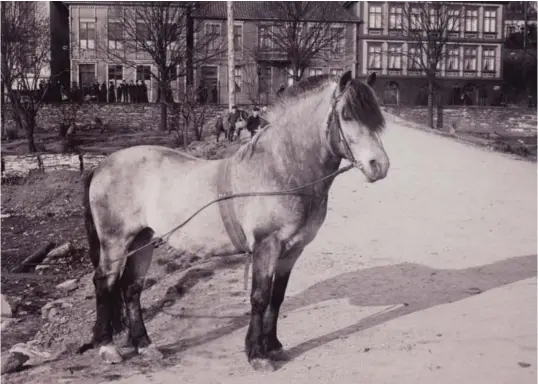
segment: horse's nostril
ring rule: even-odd
[[[370,168],[371,168],[373,172],[377,172],[378,168],[378,164],[376,160],[374,159],[373,159],[369,161]]]

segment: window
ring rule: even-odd
[[[419,65],[421,64],[420,57],[421,52],[419,47],[415,46],[409,46],[408,51],[408,69],[411,70],[420,70],[421,66]]]
[[[320,68],[310,68],[308,74],[310,76],[314,76],[321,75],[323,74],[323,70]]]
[[[336,76],[340,77],[343,73],[343,69],[341,68],[331,68],[330,71],[330,76]]]
[[[271,26],[264,25],[260,25],[259,28],[259,46],[262,51],[267,51],[272,49],[271,30]]]
[[[477,69],[477,48],[475,47],[465,47],[464,50],[464,70],[467,71],[476,71]]]
[[[208,23],[210,24],[206,24],[205,28],[206,32],[206,38],[209,39],[208,49],[212,51],[215,51],[220,49],[221,36],[221,24],[217,23]]]
[[[496,22],[497,24],[496,10],[491,10],[485,9],[484,12],[484,32],[487,33],[495,33],[496,31]]]
[[[432,5],[430,5],[429,12],[429,30],[439,30],[444,22],[444,20],[442,20],[442,12],[439,7],[435,7]]]
[[[459,32],[460,30],[460,23],[461,9],[449,8],[447,14],[447,32]]]
[[[459,68],[460,60],[460,52],[459,47],[447,47],[447,71],[454,72],[459,72],[460,66]]]
[[[422,29],[421,26],[421,18],[420,9],[416,7],[411,7],[410,14],[410,22],[411,30],[417,31]]]
[[[390,44],[388,48],[388,68],[391,69],[396,69],[398,70],[402,68],[402,45],[400,44]]]
[[[260,72],[260,92],[265,93],[271,93],[272,85],[272,67],[266,66],[262,66]]]
[[[390,6],[389,11],[389,29],[392,30],[401,30],[403,27],[402,17],[403,13],[403,7],[400,5],[393,5],[395,6]]]
[[[478,30],[478,9],[474,8],[467,8],[465,11],[465,31],[468,32],[477,32]]]
[[[116,21],[108,20],[108,49],[123,49],[123,32],[122,25],[120,21]]]
[[[234,51],[237,52],[241,52],[243,48],[243,26],[241,25],[234,25],[234,38],[233,36],[234,42]]]
[[[381,69],[382,48],[382,44],[369,44],[368,47],[368,68],[371,69]]]
[[[483,71],[487,72],[491,72],[495,71],[495,48],[493,47],[484,47],[483,50]]]
[[[239,92],[239,94],[242,90],[242,69],[240,66],[236,66],[234,69],[234,76],[235,92]]]
[[[136,67],[136,80],[146,81],[150,81],[151,79],[151,67],[148,65],[140,65]]]
[[[136,39],[138,43],[136,43],[142,45],[142,46],[151,44],[150,39],[150,32],[148,27],[149,26],[142,22],[137,22],[136,25]]]
[[[95,21],[80,21],[80,32],[79,30],[80,38],[80,49],[95,49]]]
[[[343,55],[344,53],[345,40],[344,33],[344,27],[331,27],[331,53],[333,57],[337,57]]]
[[[123,80],[123,67],[120,65],[109,65],[108,68],[108,76],[109,82],[113,82],[116,86]]]
[[[382,5],[373,4],[369,4],[369,22],[368,24],[370,29],[382,29]]]

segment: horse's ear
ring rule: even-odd
[[[341,93],[346,87],[352,79],[352,72],[350,71],[346,71],[341,77],[339,83],[339,87]]]
[[[376,76],[376,72],[372,72],[367,78],[367,83],[369,86],[373,86],[374,82],[375,83],[377,75]]]

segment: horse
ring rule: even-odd
[[[233,141],[239,137],[242,129],[246,126],[246,122],[248,118],[248,112],[238,109],[240,120],[236,122],[235,127],[230,124],[228,120],[229,113],[222,115],[217,117],[215,125],[216,137],[218,143],[221,133],[224,133],[224,137],[229,139],[229,141]],[[235,132],[237,127],[237,135],[234,137]]]
[[[268,113],[269,125],[260,130],[231,157],[219,160],[202,160],[172,149],[158,146],[136,146],[120,150],[108,156],[86,178],[84,190],[85,222],[89,245],[89,255],[95,270],[93,279],[96,302],[96,318],[91,342],[81,347],[79,353],[99,346],[99,356],[107,363],[119,363],[124,359],[113,344],[113,333],[121,329],[123,312],[131,344],[143,358],[153,361],[164,357],[148,336],[142,316],[140,297],[155,245],[155,239],[166,242],[175,249],[202,257],[225,256],[248,252],[252,261],[251,304],[250,322],[245,340],[246,358],[255,371],[274,371],[273,361],[286,356],[277,334],[277,321],[292,268],[306,247],[316,236],[326,217],[329,191],[335,176],[342,172],[341,161],[345,158],[352,163],[344,168],[359,168],[369,183],[386,178],[390,163],[380,137],[386,123],[371,86],[375,80],[375,72],[364,83],[347,72],[340,77],[321,75],[305,78],[287,89]],[[196,206],[203,207],[185,221]]]

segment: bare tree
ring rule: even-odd
[[[401,23],[405,34],[410,37],[409,48],[405,55],[408,60],[408,68],[425,73],[427,78],[428,112],[428,125],[433,128],[433,118],[435,89],[441,85],[436,79],[443,62],[452,58],[451,52],[459,48],[455,42],[459,37],[459,31],[464,27],[460,24],[463,19],[463,6],[454,3],[432,2],[414,2],[406,4],[403,8]],[[478,15],[475,21],[478,25]],[[392,53],[389,50],[389,60]]]
[[[300,80],[311,63],[315,59],[328,60],[335,51],[344,49],[338,45],[343,41],[344,27],[338,27],[334,21],[339,19],[341,13],[345,11],[341,5],[336,2],[288,1],[274,1],[258,16],[260,20],[269,20],[260,22],[259,29],[260,43],[250,55],[260,58],[266,55],[284,55],[288,62],[291,73],[295,81]]]
[[[29,152],[37,152],[34,137],[37,114],[44,100],[44,95],[48,89],[39,89],[39,80],[43,78],[50,62],[50,38],[47,15],[42,6],[37,2],[1,2],[1,77],[3,90],[10,102],[12,116],[17,126],[21,131],[26,130]]]
[[[192,19],[197,7],[197,2],[159,2],[155,1],[115,7],[113,13],[115,17],[109,20],[109,31],[108,46],[99,48],[106,51],[109,58],[114,62],[135,68],[140,64],[140,58],[151,59],[157,68],[157,73],[151,72],[151,77],[157,81],[158,87],[158,101],[161,105],[161,130],[167,130],[167,104],[170,100],[171,88],[171,82],[186,75],[188,88],[193,86],[193,69],[212,58],[222,54],[224,46],[220,32],[204,28],[204,22]]]

